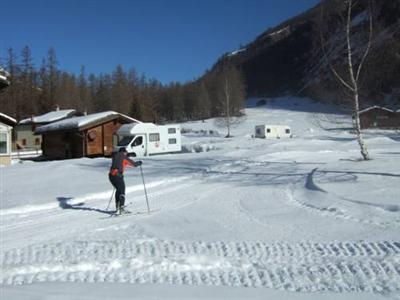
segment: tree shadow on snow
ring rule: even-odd
[[[308,162],[284,161],[258,161],[246,159],[226,159],[222,158],[214,159],[208,157],[206,158],[200,157],[197,159],[190,158],[178,161],[161,159],[153,160],[150,168],[143,171],[146,178],[150,178],[165,177],[166,172],[170,177],[179,176],[200,176],[210,183],[215,182],[233,183],[242,186],[268,186],[280,184],[296,183],[302,181],[307,174],[298,167],[304,165],[312,165],[325,164],[320,162]],[[134,172],[127,176],[135,176]]]
[[[380,152],[380,154],[389,155],[399,155],[400,153],[400,152]]]
[[[73,197],[57,197],[57,201],[59,202],[59,207],[61,207],[63,209],[69,209],[87,211],[92,211],[101,213],[109,215],[113,213],[113,211],[111,211],[100,209],[89,207],[84,206],[85,203],[83,202],[75,204],[71,204],[67,202],[73,199]]]
[[[368,175],[375,176],[394,177],[400,177],[400,174],[388,173],[378,172],[374,172],[356,171],[349,171],[331,170],[318,170],[319,173],[323,173],[327,174],[331,173],[335,174],[339,174],[358,175]]]

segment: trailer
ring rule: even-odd
[[[134,123],[122,125],[117,131],[118,141],[115,151],[124,146],[130,156],[139,157],[165,153],[174,153],[181,152],[182,148],[181,143],[181,132],[180,125],[156,125],[152,123]]]
[[[258,125],[256,126],[255,127],[255,137],[258,138],[274,139],[275,138],[279,139],[282,138],[290,138],[292,137],[292,133],[290,127],[285,125]]]

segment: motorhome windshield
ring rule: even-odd
[[[125,136],[118,142],[118,146],[128,146],[132,140],[133,140],[134,136]]]

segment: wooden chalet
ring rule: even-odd
[[[360,120],[360,124],[362,129],[372,128],[385,129],[400,129],[400,115],[399,113],[384,107],[377,106],[373,106],[359,112]]]
[[[42,152],[45,157],[49,159],[60,159],[88,157],[110,156],[117,141],[116,132],[122,124],[137,122],[140,123],[139,121],[124,115],[111,111],[107,111],[83,116],[70,118],[43,126],[37,128],[35,134],[42,134]]]
[[[57,110],[49,112],[45,114],[37,116],[33,116],[19,121],[15,128],[15,148],[21,150],[39,150],[41,147],[42,139],[41,135],[34,134],[37,127],[49,124],[55,122],[63,120],[69,118],[77,116],[82,116],[82,113],[78,112],[73,109],[66,109],[60,110],[58,107]]]

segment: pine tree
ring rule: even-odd
[[[21,92],[21,107],[19,111],[20,116],[29,116],[37,114],[37,105],[38,95],[39,91],[37,85],[37,74],[34,66],[30,48],[26,46],[22,49],[21,58],[22,61],[21,68],[20,82],[21,84],[20,88]]]
[[[21,118],[20,117],[20,109],[22,105],[20,102],[20,83],[19,79],[20,73],[20,69],[17,63],[17,59],[15,54],[13,48],[9,48],[7,51],[8,55],[7,60],[7,68],[10,75],[10,81],[11,83],[9,87],[6,91],[6,96],[7,94],[6,101],[9,102],[5,104],[6,109],[11,115],[17,119]]]
[[[76,108],[86,113],[91,110],[91,106],[90,91],[89,91],[85,73],[85,67],[82,65],[80,69],[79,80],[78,79],[79,99],[79,103],[77,107]]]
[[[55,50],[53,47],[50,47],[48,51],[47,60],[47,68],[48,84],[47,89],[48,87],[47,96],[48,96],[47,100],[47,104],[48,110],[54,110],[57,104],[57,95],[58,83],[59,76],[57,67],[58,63]]]
[[[112,75],[113,84],[112,85],[112,97],[113,101],[112,106],[114,110],[126,114],[128,114],[130,110],[132,97],[131,96],[130,89],[128,83],[127,76],[121,65],[118,65],[114,71]]]

